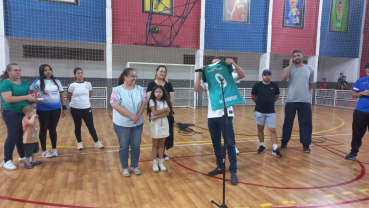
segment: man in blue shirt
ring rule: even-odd
[[[342,73],[340,73],[340,77],[338,79],[336,86],[337,89],[341,89],[341,83],[343,80],[343,78],[344,74]]]
[[[346,155],[346,159],[353,159],[357,158],[357,154],[362,143],[362,139],[366,132],[369,126],[369,62],[365,66],[366,77],[364,77],[356,81],[353,89],[351,93],[352,98],[359,98],[356,108],[353,115],[352,134],[351,150],[350,154]]]

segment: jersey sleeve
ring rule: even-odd
[[[40,83],[39,79],[36,79],[31,85],[30,90],[39,91],[41,91]]]
[[[4,82],[4,81],[0,83],[0,93],[12,91],[12,88],[9,82],[8,81]]]
[[[361,80],[357,80],[355,83],[353,89],[351,90],[358,93],[359,91],[360,93],[360,86],[359,81]]]
[[[68,85],[67,92],[69,93],[73,93],[74,89],[74,83],[72,83]]]
[[[56,81],[58,85],[59,89],[59,93],[63,93],[64,91],[62,84],[60,80],[56,78]]]
[[[228,70],[229,75],[230,73],[231,75],[234,69],[232,64],[228,65],[225,61],[222,61],[218,63],[222,65]]]
[[[121,103],[121,99],[117,89],[115,87],[112,92],[110,100],[110,104],[115,103]]]

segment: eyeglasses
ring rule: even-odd
[[[18,70],[10,70],[16,72],[21,72],[23,70],[20,69]]]
[[[137,76],[133,76],[129,75],[129,77],[136,79],[139,77]]]

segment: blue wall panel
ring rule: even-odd
[[[267,48],[268,25],[269,5],[269,0],[251,0],[250,7],[250,19],[249,24],[242,23],[226,22],[223,21],[223,0],[206,0],[205,23],[205,50],[230,51],[248,52],[261,53],[265,53]]]
[[[106,43],[106,0],[80,0],[78,5],[72,5],[32,0],[4,0],[4,11],[6,36],[29,38],[59,40],[74,41],[91,42]]]
[[[321,27],[321,37],[320,51],[319,55],[322,56],[337,57],[354,58],[358,58],[359,54],[360,44],[360,38],[363,12],[364,0],[351,0],[350,6],[348,31],[347,33],[329,32],[329,27],[331,4],[331,0],[323,0],[323,5]]]

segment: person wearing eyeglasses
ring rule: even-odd
[[[137,79],[136,72],[131,68],[126,68],[119,77],[118,86],[114,88],[111,95],[110,102],[113,108],[113,126],[119,141],[119,155],[123,171],[123,176],[128,177],[130,176],[128,163],[129,153],[129,148],[131,148],[131,168],[136,175],[142,175],[138,164],[140,153],[140,147],[143,128],[144,118],[143,114],[148,100],[146,93],[143,87],[135,84]]]
[[[23,142],[23,131],[22,120],[25,115],[23,112],[23,107],[30,104],[38,102],[37,98],[33,95],[29,94],[30,88],[28,82],[24,80],[20,79],[22,70],[18,64],[14,63],[11,63],[7,65],[5,72],[0,76],[0,92],[2,97],[3,109],[2,115],[6,125],[8,134],[4,144],[4,167],[9,170],[15,170],[18,168],[13,163],[13,154],[14,148],[16,145],[19,156],[19,162],[25,162],[25,154]]]

